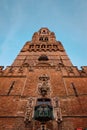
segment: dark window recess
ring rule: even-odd
[[[43,30],[42,34],[46,34],[46,32],[47,31]]]
[[[47,48],[51,48],[52,46],[51,45],[47,45]]]
[[[51,104],[51,100],[48,98],[39,98],[41,99],[37,99],[37,103],[34,109],[34,119],[40,121],[41,122],[45,122],[51,120],[53,120],[54,119],[53,114],[53,108]]]
[[[40,61],[45,61],[49,60],[47,56],[46,55],[42,55],[37,59]]]
[[[74,83],[71,83],[71,85],[74,91],[76,97],[77,96],[78,98],[78,94],[75,86]]]
[[[15,82],[14,80],[11,84],[8,92],[7,95],[10,95],[12,89],[13,89]]]
[[[33,48],[34,46],[35,45],[30,45],[29,48]]]
[[[57,49],[59,47],[57,45],[53,45],[53,48]]]
[[[36,48],[39,49],[40,47],[40,45],[36,45]]]
[[[43,43],[43,45],[41,45],[41,48],[45,48],[46,47]]]
[[[39,41],[43,41],[43,37],[41,37],[40,36]]]
[[[37,99],[37,105],[51,105],[51,100],[47,98],[43,99],[45,98],[39,98],[41,99]]]
[[[45,41],[48,41],[48,37],[45,37]]]
[[[48,37],[41,37],[40,36],[39,41],[45,41],[43,42],[48,41]]]

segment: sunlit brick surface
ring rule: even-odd
[[[4,70],[2,66],[0,68],[0,130],[41,130],[41,126],[40,122],[36,121],[33,119],[34,107],[36,104],[36,100],[41,97],[41,96],[38,91],[39,77],[44,74],[48,76],[49,78],[50,94],[46,97],[49,97],[52,101],[52,103],[54,111],[54,120],[49,121],[45,125],[46,129],[44,130],[74,130],[77,128],[87,128],[87,66],[83,66],[81,70],[80,70],[75,66],[72,64],[68,56],[65,51],[64,47],[60,41],[56,41],[55,35],[52,31],[51,33],[47,28],[43,28],[34,34],[31,41],[26,42],[24,46],[16,58],[11,66],[6,67]],[[27,103],[29,98],[31,98],[33,102],[33,108],[31,112],[32,116],[32,119],[30,123],[26,126],[26,125],[24,121],[26,113],[27,107]],[[60,105],[62,121],[59,123],[57,123],[55,115],[56,115],[56,112],[54,98],[58,98],[58,102]],[[39,60],[40,56],[45,56],[49,59],[47,60]]]

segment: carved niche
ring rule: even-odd
[[[33,112],[33,99],[32,98],[28,98],[26,107],[26,111],[24,120],[26,127],[30,122],[31,124]]]
[[[51,86],[49,82],[49,78],[50,79],[48,75],[44,74],[40,76],[39,79],[38,89],[38,93],[43,97],[47,96],[48,95],[49,95],[51,90],[50,89],[51,87],[49,86]]]

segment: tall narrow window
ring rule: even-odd
[[[8,92],[7,95],[10,95],[12,89],[13,89],[15,82],[14,80],[11,84]]]
[[[73,88],[75,95],[76,96],[78,96],[78,94],[75,86],[74,83],[71,83],[71,87]]]
[[[42,35],[39,39],[39,41],[43,41],[44,42],[48,41],[48,37],[42,37]]]
[[[43,37],[41,37],[40,36],[39,41],[43,41]]]
[[[45,41],[48,41],[48,37],[45,37]]]

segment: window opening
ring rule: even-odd
[[[47,31],[43,30],[43,34],[47,33],[45,32]]]
[[[10,86],[9,90],[7,94],[8,96],[10,94],[12,89],[13,89],[15,82],[16,81],[13,81]]]
[[[51,48],[52,47],[49,43],[49,45],[47,45],[47,48]]]
[[[34,46],[35,45],[30,45],[30,48],[33,48]]]
[[[42,55],[37,59],[40,61],[45,61],[49,60],[47,56],[46,55]]]
[[[41,37],[40,36],[39,41],[43,41],[43,37]]]
[[[47,46],[43,44],[42,46],[41,44],[41,48],[45,48]]]
[[[40,47],[40,45],[36,45],[36,48],[39,49]]]
[[[76,97],[77,96],[78,98],[78,94],[75,86],[74,83],[71,83],[71,85],[74,91]]]
[[[48,41],[48,37],[45,37],[45,41]]]
[[[40,36],[39,41],[45,41],[43,42],[48,41],[48,37],[41,37]]]
[[[37,98],[37,102],[36,105],[34,109],[34,119],[40,121],[41,122],[45,122],[51,120],[53,120],[54,119],[53,114],[53,108],[51,104],[51,100],[48,98],[39,98],[38,100]]]

